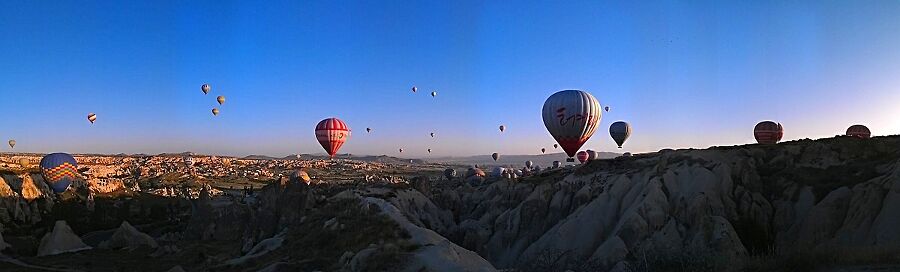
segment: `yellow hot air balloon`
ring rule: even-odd
[[[212,109],[212,113],[215,117],[216,116],[219,114],[219,109],[215,108]]]
[[[220,96],[217,97],[217,102],[221,105],[223,105],[225,101],[225,97],[220,95]]]
[[[20,158],[18,162],[22,168],[28,168],[30,164],[29,160],[26,158]]]

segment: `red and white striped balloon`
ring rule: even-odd
[[[758,143],[763,144],[775,144],[781,140],[783,136],[784,132],[783,126],[781,124],[771,121],[764,121],[757,124],[754,129],[754,135]]]
[[[334,157],[337,152],[340,148],[349,138],[351,134],[350,128],[341,120],[337,118],[328,118],[319,122],[315,131],[317,139],[322,146],[329,155],[329,156]]]
[[[580,163],[582,163],[586,162],[589,158],[589,154],[585,151],[579,151],[578,153],[577,151],[576,157]]]

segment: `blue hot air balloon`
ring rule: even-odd
[[[78,177],[77,164],[76,160],[71,155],[64,153],[53,153],[45,156],[40,163],[40,169],[45,180],[56,193],[63,193],[69,186]]]

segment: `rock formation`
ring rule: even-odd
[[[108,249],[131,248],[136,248],[142,246],[146,246],[152,248],[157,248],[158,244],[153,238],[146,234],[141,232],[136,229],[126,221],[123,221],[120,226],[107,241],[105,241],[98,246],[101,248]]]
[[[75,234],[65,221],[56,221],[55,225],[52,232],[45,234],[40,243],[37,255],[40,256],[46,256],[59,254],[63,253],[80,251],[90,249],[92,248],[85,244],[80,237]]]

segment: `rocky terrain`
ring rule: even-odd
[[[85,271],[149,270],[154,271],[655,271],[865,271],[888,271],[900,268],[900,136],[892,136],[865,140],[844,137],[794,141],[771,146],[750,145],[693,150],[675,150],[593,161],[581,166],[550,169],[517,179],[492,178],[473,184],[462,177],[446,180],[431,172],[403,183],[375,182],[333,183],[323,179],[313,186],[295,180],[277,179],[244,199],[214,194],[207,185],[193,199],[135,194],[124,198],[97,192],[97,199],[84,197],[76,191],[52,196],[39,176],[4,174],[0,189],[0,221],[4,225],[1,270],[62,269]]]

